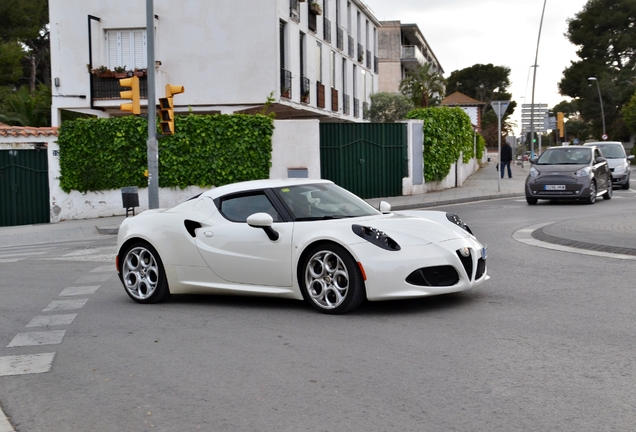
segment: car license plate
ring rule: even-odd
[[[487,245],[482,247],[481,254],[482,259],[487,259]]]
[[[565,190],[566,188],[566,186],[564,185],[545,185],[545,190]]]

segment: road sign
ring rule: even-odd
[[[608,138],[609,137],[605,134],[603,134],[602,137],[603,140],[607,140]]]
[[[498,115],[499,119],[501,119],[502,118],[510,103],[510,101],[491,101],[491,105],[495,113]]]

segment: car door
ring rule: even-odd
[[[601,152],[598,148],[594,148],[594,152],[593,156],[594,160],[594,167],[595,177],[597,180],[597,190],[604,190],[608,188],[611,181],[611,175],[607,161],[599,162],[598,159],[599,157],[603,157]]]
[[[211,218],[203,222],[201,229],[197,230],[196,244],[202,256],[210,268],[220,277],[229,282],[239,284],[288,287],[292,286],[291,245],[293,230],[293,223],[285,222],[263,190],[246,194],[237,194],[219,199],[216,204],[220,211]],[[279,233],[279,239],[271,241],[263,229],[249,226],[246,221],[247,217],[258,212],[269,213],[275,222],[271,227]]]

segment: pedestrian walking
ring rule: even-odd
[[[507,168],[508,178],[512,178],[511,167],[511,162],[513,158],[512,153],[512,148],[508,143],[504,143],[501,148],[500,161],[500,172],[501,178],[504,178],[504,173],[506,166]]]

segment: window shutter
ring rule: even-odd
[[[118,64],[118,51],[117,47],[118,43],[117,41],[118,33],[117,31],[108,31],[106,34],[108,54],[107,65],[110,70],[114,69]]]
[[[125,66],[128,68],[132,67],[132,60],[131,56],[132,52],[131,47],[131,32],[127,31],[121,31],[121,53],[120,62],[119,66]]]

